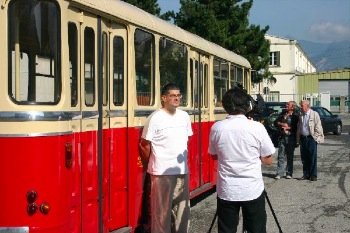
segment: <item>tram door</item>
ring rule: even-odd
[[[72,130],[74,134],[73,145],[75,155],[71,183],[71,216],[68,221],[72,232],[99,232],[99,178],[98,165],[99,141],[98,137],[102,135],[102,143],[100,145],[102,149],[102,208],[103,220],[102,224],[105,231],[119,228],[127,225],[127,180],[126,175],[127,119],[126,108],[127,104],[126,71],[126,43],[127,39],[125,27],[111,23],[107,23],[103,20],[99,21],[97,16],[72,8],[67,16],[68,20],[67,30],[68,28],[69,71],[71,91],[71,103],[73,108],[80,112],[81,117],[72,120]],[[103,80],[100,82],[102,94],[98,93],[98,77]],[[102,134],[99,132],[99,117],[102,117]],[[102,111],[99,115],[98,102],[102,103]],[[101,45],[99,52],[99,41]],[[101,55],[99,60],[98,55]]]
[[[207,174],[209,169],[209,159],[207,155],[208,143],[207,141],[208,137],[209,122],[208,95],[208,75],[209,59],[208,57],[193,51],[191,51],[190,58],[190,77],[191,81],[192,97],[191,96],[194,111],[190,113],[193,124],[192,125],[194,134],[191,139],[191,144],[189,156],[190,178],[190,187],[191,195],[195,195],[197,191],[200,191],[200,188],[205,188],[204,185],[208,182],[209,178]]]
[[[69,70],[71,93],[71,105],[75,110],[80,112],[80,117],[72,118],[72,130],[74,134],[73,144],[74,158],[71,177],[71,215],[69,219],[70,232],[98,232],[99,227],[98,184],[98,150],[97,146],[98,126],[98,119],[99,115],[98,111],[97,86],[97,17],[76,9],[71,8],[67,15],[67,19],[68,23],[67,28],[68,32],[67,36],[69,56]]]
[[[81,176],[81,224],[82,232],[97,232],[99,228],[99,200],[98,202],[99,195],[98,148],[98,123],[99,119],[98,104],[98,32],[98,26],[97,16],[84,12],[82,17],[80,20],[80,59],[80,75],[81,107],[82,116],[81,125],[80,156]]]
[[[109,186],[109,190],[108,195],[109,203],[108,207],[109,211],[109,230],[113,230],[125,226],[127,226],[128,222],[127,189],[127,152],[128,154],[127,145],[127,82],[127,35],[126,28],[122,25],[113,23],[110,25],[109,44],[109,78],[108,84],[104,85],[108,92],[109,99],[108,103],[105,107],[106,119],[109,119],[109,138],[104,140],[108,142],[109,158],[108,168]]]
[[[126,83],[127,79],[126,64],[127,66],[126,57],[127,51],[126,47],[127,35],[125,27],[115,23],[108,23],[101,20],[101,46],[100,69],[102,95],[98,96],[102,99],[102,122],[103,126],[102,141],[102,161],[103,205],[102,209],[103,213],[103,225],[108,226],[108,230],[111,231],[128,225],[127,186],[127,103],[126,99],[127,93]]]

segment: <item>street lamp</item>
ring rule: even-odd
[[[296,90],[296,77],[295,79],[296,75],[294,75],[288,80],[293,80],[294,78],[293,87],[293,101],[295,101],[295,97],[296,93],[295,94]]]

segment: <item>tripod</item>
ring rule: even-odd
[[[279,233],[283,233],[278,221],[272,206],[267,194],[266,190],[263,191],[266,199],[270,208],[274,218],[279,230]]]
[[[281,228],[279,223],[272,206],[268,196],[266,190],[264,190],[264,195],[267,201],[274,218],[279,230],[279,233],[283,233],[282,229]],[[211,231],[216,220],[218,214],[217,211],[216,211],[213,219],[209,229],[207,233],[211,233]],[[244,228],[243,227],[242,232],[244,233],[246,232]]]

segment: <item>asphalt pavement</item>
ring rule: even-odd
[[[283,233],[337,233],[350,232],[350,129],[350,114],[339,114],[343,121],[343,133],[339,136],[331,134],[326,134],[324,143],[318,145],[318,181],[301,180],[295,179],[302,177],[302,166],[300,158],[300,148],[295,148],[294,169],[293,179],[285,179],[284,177],[279,180],[274,180],[277,164],[277,150],[273,157],[273,164],[269,166],[262,165],[263,177],[265,184],[265,188],[273,209]],[[216,207],[216,194],[215,189],[196,198],[191,201],[191,216],[190,233],[198,233],[207,232],[215,215]],[[280,233],[268,203],[266,201],[267,219],[267,233]],[[215,221],[212,231],[213,233],[217,232],[217,221]],[[238,232],[242,232],[241,219]]]

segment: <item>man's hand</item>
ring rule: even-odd
[[[150,141],[149,141],[145,139],[141,138],[141,140],[139,144],[139,145],[141,156],[144,160],[144,161],[148,163],[149,157],[150,157],[151,149],[151,145]]]
[[[272,155],[271,155],[264,157],[260,157],[261,161],[264,165],[271,165],[272,163]]]

